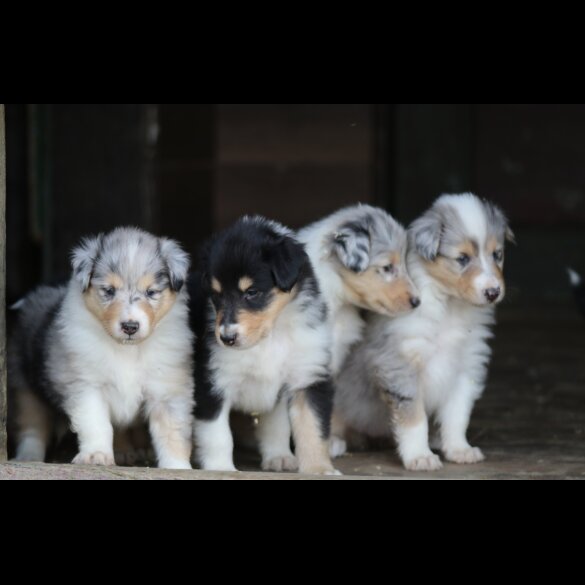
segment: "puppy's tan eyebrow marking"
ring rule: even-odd
[[[118,274],[112,273],[110,274],[109,274],[104,278],[104,282],[117,289],[122,289],[124,286],[124,281]]]
[[[459,251],[466,254],[471,257],[479,256],[479,245],[473,239],[468,239],[463,242],[459,248]]]
[[[216,293],[220,294],[222,291],[222,287],[220,282],[215,278],[213,278],[212,281],[212,288]]]
[[[241,292],[245,292],[250,288],[251,288],[253,284],[253,280],[249,277],[245,276],[246,277],[242,277],[239,281],[238,286]]]

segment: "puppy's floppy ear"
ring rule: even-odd
[[[309,260],[302,245],[286,235],[285,236],[265,248],[265,259],[269,263],[274,281],[278,289],[284,292],[290,292],[297,282],[299,278],[302,267]]]
[[[503,236],[505,240],[513,244],[516,244],[516,240],[515,235],[510,226],[509,221],[505,213],[499,207],[492,203],[488,202],[484,199],[484,204],[488,205],[488,209],[492,212],[492,219],[496,225],[500,227],[503,231]]]
[[[73,275],[75,279],[81,286],[83,292],[87,291],[90,285],[94,270],[101,251],[103,240],[103,233],[94,238],[84,238],[79,245],[73,249],[71,262],[73,270]]]
[[[159,238],[159,245],[160,255],[168,267],[170,287],[173,292],[180,292],[187,278],[190,265],[190,257],[180,246],[175,240],[164,238]]]
[[[440,214],[435,210],[431,210],[413,223],[409,230],[410,241],[419,255],[427,261],[435,261],[438,255],[440,247],[443,229],[443,223]]]
[[[364,272],[368,267],[370,263],[370,255],[371,243],[369,231],[366,227],[356,223],[349,223],[344,226],[337,232],[333,236],[334,251],[344,267],[356,273]]]

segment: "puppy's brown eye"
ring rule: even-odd
[[[457,259],[458,264],[463,268],[469,265],[471,258],[466,254],[461,254]]]
[[[394,271],[394,265],[392,264],[391,264],[384,266],[382,269],[384,273],[388,274],[392,274]]]
[[[502,250],[498,250],[494,252],[493,255],[494,260],[498,263],[502,262],[503,258],[503,252]]]
[[[244,294],[245,299],[248,300],[253,300],[259,297],[260,293],[258,290],[254,289],[248,289]]]
[[[116,292],[116,288],[109,286],[111,287],[102,287],[101,290],[102,294],[108,299],[110,299],[114,297]]]
[[[160,293],[160,291],[152,289],[148,289],[146,292],[146,296],[150,299],[154,299],[157,298]]]

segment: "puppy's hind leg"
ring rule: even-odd
[[[300,473],[316,475],[342,475],[332,465],[329,453],[329,441],[333,403],[333,389],[329,380],[314,385],[306,390],[296,391],[290,400],[289,407],[290,418],[292,425]]]
[[[16,448],[15,461],[26,462],[44,462],[48,445],[53,431],[53,415],[48,406],[43,403],[33,392],[26,388],[17,388],[15,392],[16,430]]]
[[[286,397],[283,397],[272,412],[260,416],[257,432],[262,460],[262,469],[266,471],[273,471],[277,472],[286,471],[295,471],[299,468],[297,460],[292,453],[290,448],[291,434],[291,427],[289,419],[287,401]]]

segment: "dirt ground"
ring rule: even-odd
[[[487,390],[475,409],[469,434],[470,442],[482,448],[487,458],[486,463],[470,466],[446,465],[442,471],[430,473],[414,473],[403,470],[393,449],[389,448],[365,453],[352,453],[337,461],[336,465],[344,474],[344,479],[455,479],[459,480],[514,479],[585,479],[585,320],[572,308],[544,308],[524,309],[501,307],[494,345],[495,351]],[[242,474],[212,474],[201,472],[172,472],[141,468],[83,469],[68,466],[0,465],[0,479],[178,479],[183,480],[232,479],[312,479],[293,474],[275,474],[259,473],[257,455],[239,451],[236,460]]]

